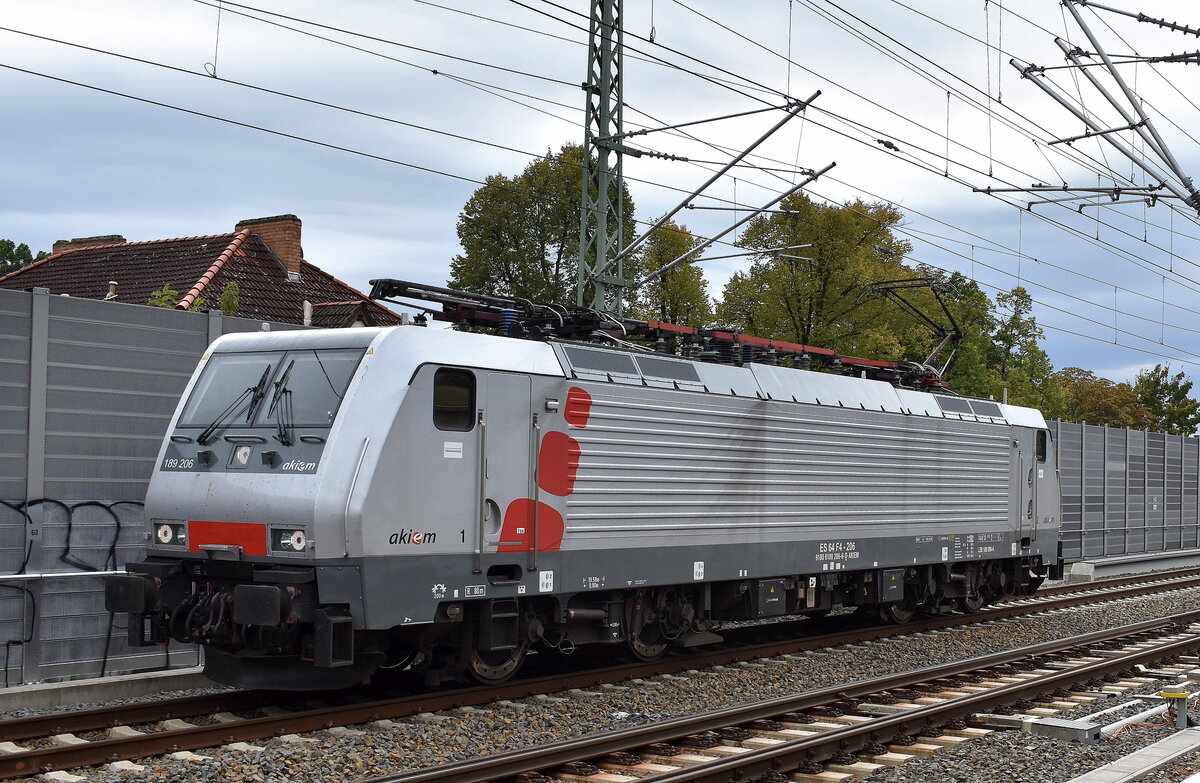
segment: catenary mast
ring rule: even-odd
[[[587,81],[583,84],[586,94],[586,108],[583,159],[584,168],[577,297],[577,305],[623,314],[623,290],[628,284],[623,275],[623,261],[614,255],[624,247],[623,226],[624,212],[622,179],[623,153],[631,151],[618,140],[622,132],[623,94],[621,77],[623,38],[621,0],[591,0]]]

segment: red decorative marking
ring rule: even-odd
[[[569,424],[581,428],[586,428],[589,416],[592,399],[588,392],[578,387],[570,387],[564,413],[564,418]]]
[[[525,498],[515,500],[506,508],[497,552],[530,552],[533,539],[534,501]],[[564,521],[560,513],[549,505],[538,502],[537,507],[537,551],[559,551],[564,533]]]
[[[539,454],[538,475],[538,482],[541,489],[553,495],[564,496],[571,494],[577,475],[580,456],[580,448],[576,439],[559,431],[549,431],[543,438]]]
[[[189,550],[193,552],[201,552],[200,546],[207,544],[230,545],[241,546],[244,555],[267,556],[267,536],[266,525],[259,523],[241,523],[192,520],[188,522],[188,536]]]
[[[761,348],[774,348],[787,353],[808,353],[812,355],[826,357],[831,359],[839,356],[835,351],[825,348],[752,336],[725,331],[711,331],[711,336],[717,339],[740,345],[748,345]],[[894,368],[898,366],[897,362],[868,359],[846,356],[840,356],[844,363],[859,366],[868,366],[886,368]]]
[[[647,322],[647,329],[654,330],[666,331],[679,334],[691,335],[695,336],[700,334],[700,329],[696,327],[678,325],[651,320]]]

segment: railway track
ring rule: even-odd
[[[1200,612],[1191,612],[1158,620],[892,676],[877,678],[702,715],[685,717],[603,735],[596,735],[466,762],[373,778],[370,783],[481,783],[500,780],[579,783],[603,772],[605,783],[711,783],[820,781],[824,771],[860,776],[989,733],[988,729],[968,727],[963,720],[1014,704],[1048,713],[1154,681],[1134,674],[1135,668],[1187,657],[1167,675],[1195,668],[1200,661]]]
[[[306,704],[320,694],[244,691],[0,721],[0,778],[22,777],[46,771],[99,765],[117,760],[143,758],[342,726],[408,717],[416,714],[593,686],[634,678],[641,678],[935,630],[1152,593],[1200,586],[1200,568],[1139,578],[1126,578],[1052,589],[1042,595],[999,604],[973,615],[945,615],[899,626],[843,628],[831,633],[793,637],[813,627],[811,621],[754,626],[727,632],[728,646],[648,663],[605,667],[522,679],[499,686],[469,687],[316,707]],[[252,715],[266,704],[271,714]],[[194,716],[218,716],[202,722]],[[779,638],[760,640],[768,632]]]
[[[1088,582],[1070,583],[1040,588],[1035,597],[1060,595],[1064,594],[1085,592],[1092,589],[1102,589],[1154,582],[1163,579],[1183,578],[1200,575],[1200,567],[1191,567],[1155,572],[1118,576],[1095,580]],[[1016,600],[1025,600],[1008,598],[998,603],[1006,603]]]

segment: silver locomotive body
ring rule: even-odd
[[[147,499],[148,555],[108,584],[109,609],[130,613],[132,640],[150,645],[171,638],[206,645],[206,669],[213,679],[240,685],[316,689],[356,682],[381,666],[423,666],[432,680],[467,673],[485,682],[509,677],[530,649],[609,643],[646,659],[678,646],[712,643],[722,621],[795,613],[822,614],[839,605],[867,607],[894,621],[951,604],[969,611],[1006,593],[1031,591],[1057,560],[1059,501],[1053,444],[1038,411],[984,401],[903,390],[882,382],[764,365],[726,366],[581,344],[537,342],[414,327],[225,336],[213,344],[185,393],[162,448]]]

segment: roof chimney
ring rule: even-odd
[[[108,292],[104,299],[106,301],[117,299],[117,290],[119,283],[116,281],[108,281]]]
[[[298,277],[303,254],[301,243],[301,221],[297,216],[289,214],[244,220],[237,223],[235,230],[249,229],[263,240],[283,264],[287,271]],[[289,274],[289,280],[294,276]]]
[[[52,254],[57,254],[69,250],[75,250],[80,248],[115,244],[123,244],[127,241],[122,235],[102,235],[100,236],[77,238],[69,240],[61,240],[55,241],[52,247]]]

